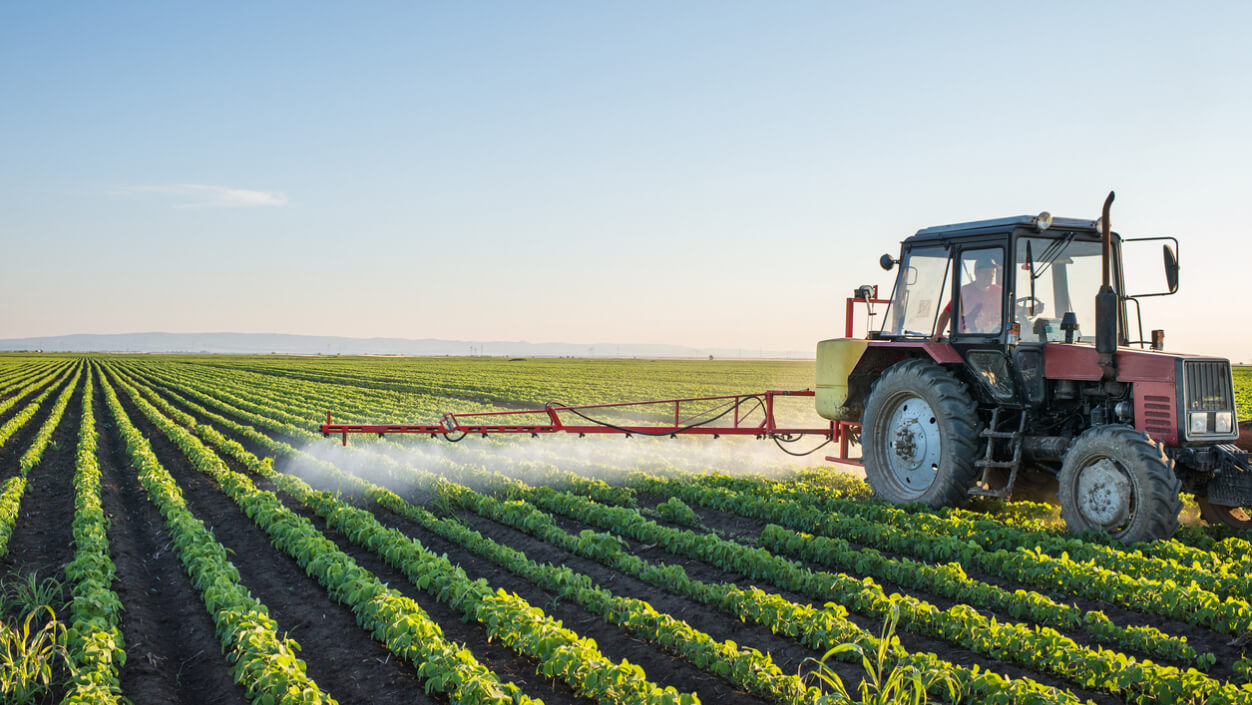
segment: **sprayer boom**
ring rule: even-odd
[[[808,435],[821,436],[829,441],[837,438],[838,430],[835,422],[821,428],[780,428],[775,419],[775,397],[814,397],[814,391],[806,389],[796,391],[770,390],[762,393],[572,406],[550,402],[541,409],[443,414],[440,424],[365,424],[333,423],[330,412],[320,430],[324,436],[340,433],[346,446],[348,434],[425,434],[456,442],[471,434],[489,435],[526,433],[536,437],[540,434],[562,433],[591,434],[616,434],[650,436],[702,435],[706,436],[735,435],[789,441]],[[590,414],[610,410],[642,412],[651,416],[669,415],[672,406],[672,423],[635,425],[627,422],[615,423],[594,417]],[[683,416],[683,405],[690,409],[699,402],[700,411]]]

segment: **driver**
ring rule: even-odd
[[[961,311],[959,332],[964,333],[997,333],[1001,330],[1002,288],[996,281],[999,270],[998,256],[990,253],[978,255],[974,261],[974,280],[961,288],[960,295]],[[951,302],[949,302],[938,317],[934,340],[941,339],[951,320]]]

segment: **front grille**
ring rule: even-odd
[[[1179,420],[1187,439],[1195,441],[1232,440],[1237,436],[1235,425],[1233,384],[1230,363],[1226,360],[1183,360],[1183,414]],[[1216,428],[1216,416],[1216,412],[1229,412],[1230,429],[1218,432]],[[1202,416],[1207,418],[1200,422],[1206,427],[1204,431],[1192,430],[1192,420]]]
[[[1222,411],[1234,409],[1231,369],[1228,360],[1183,360],[1186,393],[1185,408],[1189,411]]]

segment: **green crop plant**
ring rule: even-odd
[[[663,519],[672,523],[688,527],[697,527],[701,525],[700,519],[696,512],[680,499],[676,497],[671,498],[657,505],[656,510]]]

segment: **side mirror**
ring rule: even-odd
[[[1177,257],[1173,249],[1167,244],[1163,246],[1163,254],[1166,280],[1168,288],[1170,294],[1176,293],[1178,288],[1179,266]]]
[[[880,266],[886,271],[890,271],[894,266],[897,261],[889,253],[881,255],[879,262]]]

